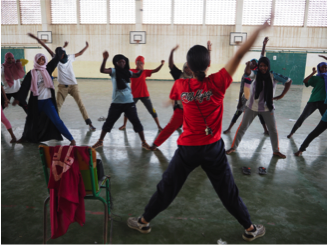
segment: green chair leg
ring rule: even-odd
[[[106,196],[107,206],[108,212],[108,216],[109,218],[111,214],[110,205],[110,200],[111,202],[110,197],[109,183],[109,179],[107,179],[106,182]]]
[[[108,211],[106,201],[101,197],[96,198],[101,201],[104,205],[104,212],[105,210],[104,215],[104,244],[107,244],[108,230]]]

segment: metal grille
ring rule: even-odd
[[[40,0],[20,0],[20,5],[21,23],[24,24],[41,24],[41,9]]]
[[[83,24],[106,24],[107,22],[107,1],[105,0],[80,0],[80,23]]]
[[[254,0],[244,0],[243,9],[242,25],[260,25],[264,23],[266,19],[268,19],[270,16],[272,8],[272,0],[260,0],[262,1]]]
[[[9,25],[18,24],[17,4],[16,0],[1,0],[1,24],[4,25]]]
[[[275,12],[274,25],[277,26],[303,26],[304,24],[304,19],[306,0],[276,0],[275,5]]]
[[[76,0],[51,0],[51,12],[52,24],[77,24],[77,11]]]
[[[307,26],[320,27],[327,27],[327,0],[310,0],[309,3],[308,17],[307,22]]]
[[[174,24],[203,24],[203,10],[204,12],[203,5],[203,0],[174,0]]]
[[[133,24],[136,22],[135,11],[135,0],[110,0],[110,23],[117,24]]]
[[[172,8],[171,10],[172,4],[172,0],[163,0],[159,1],[149,0],[143,0],[143,23],[148,24],[171,24]]]
[[[205,23],[207,24],[228,25],[234,25],[235,23],[236,7],[236,0],[207,0],[206,2],[206,6]]]

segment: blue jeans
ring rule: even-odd
[[[71,141],[73,140],[73,137],[72,136],[63,122],[59,117],[54,104],[53,103],[51,98],[44,100],[38,100],[38,109],[39,113],[45,113],[56,127],[64,137]]]

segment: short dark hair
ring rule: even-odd
[[[200,45],[196,45],[189,49],[189,50],[187,54],[187,60],[189,68],[193,71],[197,78],[201,81],[205,78],[205,71],[209,65],[210,63],[210,57],[208,49],[205,47]]]

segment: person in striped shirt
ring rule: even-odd
[[[279,151],[279,142],[274,113],[274,107],[273,100],[279,100],[283,98],[288,91],[292,83],[291,79],[280,74],[270,71],[270,60],[266,57],[261,57],[258,63],[259,67],[258,71],[252,71],[250,68],[250,62],[247,63],[246,74],[253,82],[245,82],[244,93],[247,100],[246,107],[242,121],[236,133],[230,149],[226,151],[228,155],[235,152],[243,136],[255,117],[259,114],[263,117],[269,131],[269,134],[273,151],[273,155],[277,156],[281,158],[286,158],[286,156]],[[275,97],[276,86],[279,81],[285,86],[281,95]]]

